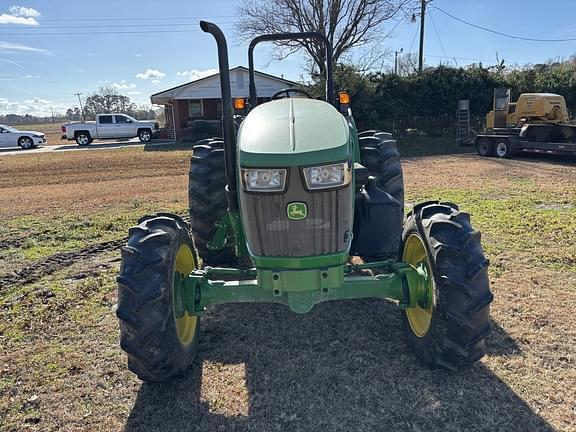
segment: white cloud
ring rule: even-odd
[[[113,82],[111,86],[114,88],[119,89],[131,89],[136,88],[136,84],[132,83],[129,83],[125,80],[121,80],[119,83],[115,82]]]
[[[0,41],[0,53],[6,53],[29,52],[40,53],[49,55],[53,54],[50,51],[43,49],[32,47],[26,45],[4,41]]]
[[[152,69],[148,69],[144,72],[143,72],[136,74],[136,78],[148,80],[148,79],[153,80],[159,80],[165,77],[167,75],[166,74],[158,70]]]
[[[191,70],[186,70],[181,72],[177,72],[177,75],[186,77],[191,81],[199,79],[208,76],[218,73],[218,69],[209,69],[205,70],[189,69]]]
[[[21,6],[16,6],[14,5],[9,7],[9,11],[12,15],[24,17],[30,17],[37,18],[41,16],[41,13],[35,9]]]
[[[133,55],[136,57],[140,57],[144,56],[140,53],[137,53]]]
[[[130,95],[138,95],[142,93],[139,91],[128,91],[127,94]]]
[[[151,83],[157,84],[161,82],[161,81],[157,79],[153,79],[152,81],[151,79]]]
[[[40,25],[36,19],[29,17],[19,17],[3,13],[0,16],[0,24],[7,24],[28,25],[33,26]]]
[[[38,21],[35,19],[41,16],[40,12],[35,9],[21,6],[11,6],[9,9],[9,13],[2,13],[0,16],[0,24],[6,24],[29,25],[34,26],[39,25]]]
[[[36,97],[24,100],[10,100],[6,98],[0,98],[0,112],[7,114],[16,114],[23,115],[28,114],[36,116],[46,116],[51,115],[51,108],[53,108],[55,113],[64,113],[68,107],[68,106],[62,103],[39,98]]]

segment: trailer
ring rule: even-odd
[[[564,97],[560,95],[549,93],[529,93],[521,94],[517,102],[510,102],[510,89],[499,88],[494,91],[493,110],[487,114],[486,125],[487,133],[477,135],[474,142],[479,156],[494,156],[502,158],[509,158],[518,153],[532,153],[566,155],[576,155],[576,126],[571,125]]]
[[[559,155],[576,156],[576,142],[561,142],[539,141],[524,139],[518,135],[508,134],[485,134],[476,136],[475,143],[479,156],[495,156],[501,158],[510,158],[515,154],[526,153],[549,154]]]

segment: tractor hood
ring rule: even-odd
[[[241,166],[250,167],[264,167],[310,165],[347,160],[350,155],[348,142],[349,138],[349,128],[346,120],[333,106],[323,101],[301,98],[286,98],[262,104],[251,111],[242,123],[238,132],[239,161]]]

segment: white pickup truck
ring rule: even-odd
[[[159,124],[153,121],[139,121],[125,114],[98,114],[95,121],[85,122],[75,122],[62,125],[62,139],[75,140],[79,146],[84,146],[88,145],[95,139],[104,139],[131,138],[138,137],[140,141],[146,143],[159,134]]]

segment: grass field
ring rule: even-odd
[[[408,203],[434,198],[456,202],[472,215],[473,224],[482,231],[495,300],[492,306],[493,331],[488,340],[488,355],[472,369],[459,373],[424,369],[403,344],[399,313],[392,303],[376,300],[350,301],[319,305],[308,315],[295,315],[282,306],[254,305],[230,305],[211,308],[203,319],[199,357],[183,378],[159,385],[142,384],[125,368],[125,356],[118,346],[118,326],[114,311],[120,246],[129,228],[141,215],[156,211],[186,212],[186,187],[190,151],[147,152],[137,149],[2,157],[0,165],[0,430],[73,431],[97,430],[160,431],[192,430],[205,431],[251,430],[258,431],[424,431],[576,431],[576,185],[576,163],[542,159],[496,160],[466,154],[403,159]]]

